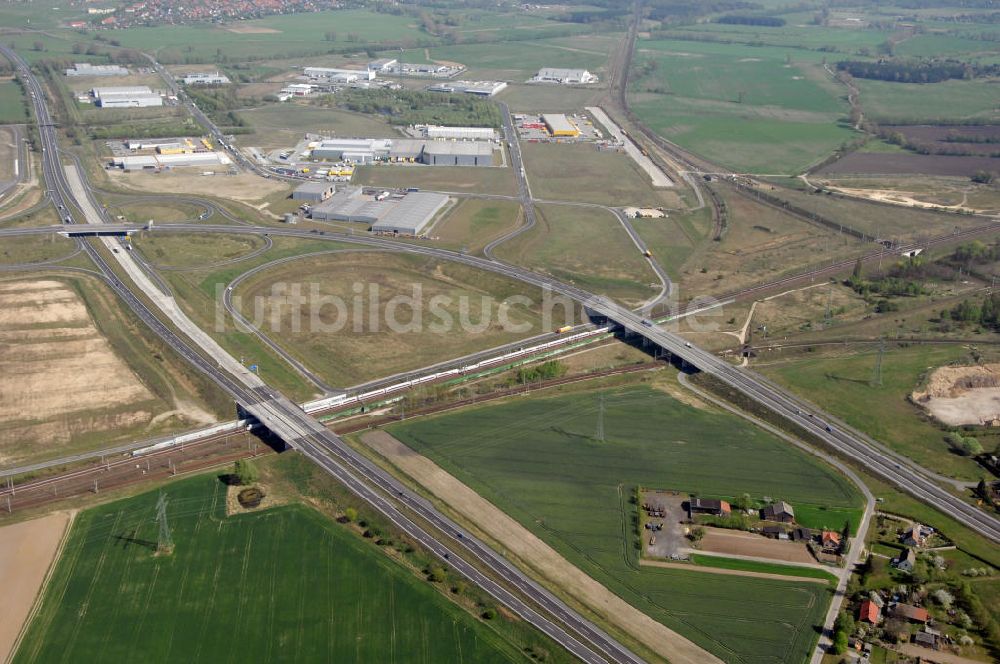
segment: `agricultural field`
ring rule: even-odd
[[[920,124],[947,121],[981,121],[994,122],[1000,120],[1000,111],[996,103],[996,82],[980,80],[951,80],[937,83],[923,84],[891,82],[876,80],[856,79],[855,82],[861,90],[861,102],[867,116],[882,124]]]
[[[252,134],[237,136],[237,142],[242,145],[268,149],[291,148],[307,133],[313,133],[341,137],[355,137],[386,138],[399,137],[400,133],[380,118],[338,109],[320,108],[291,102],[278,105],[269,105],[240,112],[240,116],[254,129]]]
[[[332,385],[347,386],[533,336],[564,324],[566,312],[560,308],[546,321],[542,294],[539,289],[461,265],[413,256],[353,251],[346,253],[309,257],[275,266],[253,276],[235,288],[234,295],[241,298],[244,317],[265,321],[265,332]],[[298,284],[308,305],[297,310],[285,306],[286,295]],[[275,284],[288,291],[275,291]]]
[[[0,281],[0,298],[5,315],[0,331],[0,359],[4,367],[0,389],[0,464],[9,465],[60,456],[123,440],[150,437],[213,422],[227,414],[232,405],[208,382],[173,355],[123,311],[103,284],[86,277],[41,277],[34,275]],[[101,376],[101,390],[93,389],[94,376]]]
[[[862,351],[848,349],[826,352],[815,357],[799,357],[783,361],[757,361],[756,369],[896,451],[941,474],[963,480],[977,480],[984,472],[971,458],[958,455],[944,439],[948,429],[934,422],[907,398],[922,382],[927,373],[934,368],[953,363],[975,363],[967,348],[958,346],[900,346],[888,349],[882,361],[882,386],[871,384],[878,351],[874,346]],[[998,442],[993,434],[977,431],[985,448],[990,449]]]
[[[849,482],[819,461],[730,415],[679,402],[651,385],[631,385],[603,390],[605,442],[595,439],[600,397],[595,391],[524,399],[415,420],[390,427],[391,433],[494,503],[580,568],[639,609],[726,660],[751,662],[802,661],[815,642],[814,625],[821,621],[829,595],[823,584],[790,582],[638,566],[638,546],[631,498],[637,486],[669,488],[706,496],[730,497],[745,492],[758,496],[780,497],[796,505],[836,508],[830,519],[842,527],[844,514],[860,515],[861,496]]]
[[[983,156],[961,156],[927,155],[905,152],[882,153],[864,152],[853,152],[819,170],[818,174],[835,176],[846,175],[921,175],[944,176],[964,176],[968,178],[981,171],[989,172],[1000,167],[1000,159]]]
[[[610,206],[663,207],[680,208],[680,200],[673,190],[654,189],[647,174],[625,153],[599,151],[591,143],[531,143],[522,141],[521,150],[533,197],[544,200],[584,202]]]
[[[227,517],[226,486],[214,475],[201,475],[169,485],[163,490],[169,499],[168,516],[175,548],[171,555],[155,555],[158,527],[153,517],[159,493],[150,492],[87,510],[78,515],[45,594],[16,655],[14,662],[51,662],[70,657],[75,660],[145,660],[198,661],[234,658],[271,660],[286,657],[301,661],[332,660],[437,662],[444,661],[514,662],[524,657],[503,635],[444,598],[434,587],[362,539],[303,504],[294,503]]]
[[[28,118],[27,108],[25,98],[21,88],[18,83],[12,80],[0,80],[0,124],[17,124],[25,122]]]
[[[430,60],[462,63],[468,68],[467,77],[477,80],[505,80],[517,83],[524,82],[543,67],[585,68],[601,77],[612,49],[616,46],[619,35],[581,35],[554,39],[532,40],[526,43],[506,42],[433,47],[429,49]]]
[[[434,226],[433,232],[436,242],[446,247],[477,255],[490,242],[514,230],[523,220],[520,205],[514,201],[498,200],[463,199],[443,219]]]
[[[603,209],[564,205],[544,204],[536,207],[537,225],[530,230],[498,246],[494,254],[505,260],[549,273],[558,279],[574,283],[587,290],[621,300],[635,306],[660,292],[656,276],[632,241],[616,216],[611,212]]]
[[[630,86],[633,111],[650,127],[668,139],[711,160],[737,170],[758,173],[797,173],[818,162],[855,134],[841,123],[848,111],[843,90],[821,66],[821,54],[770,47],[753,47],[742,44],[719,44],[664,39],[639,41]]]

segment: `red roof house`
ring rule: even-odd
[[[877,625],[880,620],[880,609],[872,600],[866,599],[861,604],[859,610],[858,620],[862,622],[867,622],[873,625]]]

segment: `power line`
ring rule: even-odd
[[[871,383],[872,386],[876,387],[880,387],[883,385],[882,376],[882,365],[886,347],[884,336],[880,340],[879,349],[874,368]]]
[[[605,430],[604,426],[605,404],[605,396],[602,391],[599,396],[597,427],[596,428],[595,439],[601,442],[605,442]]]

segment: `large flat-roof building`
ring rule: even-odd
[[[554,137],[576,137],[580,135],[580,130],[563,114],[543,114],[542,119],[550,135]]]
[[[449,81],[433,84],[426,88],[428,91],[455,94],[463,93],[486,97],[490,97],[495,95],[507,87],[507,83],[503,81]]]
[[[230,83],[230,79],[219,71],[212,73],[190,73],[183,76],[182,80],[185,85],[220,85]]]
[[[370,81],[376,79],[376,71],[369,69],[362,70],[318,67],[305,67],[303,71],[305,76],[315,81],[348,83],[361,80]]]
[[[407,194],[383,215],[381,219],[373,224],[371,230],[375,232],[417,236],[425,229],[435,216],[447,203],[449,199],[446,195],[428,192],[416,192]]]
[[[374,161],[388,158],[393,142],[389,139],[345,139],[333,138],[322,140],[317,146],[312,149],[312,157],[318,159],[331,159],[348,161],[365,164]]]
[[[308,182],[300,185],[292,192],[292,199],[313,202],[321,202],[331,197],[334,193],[335,188],[334,185],[323,182]]]
[[[331,197],[314,207],[310,213],[313,220],[338,221],[348,221],[370,224],[373,232],[407,235],[418,235],[425,230],[434,217],[448,202],[448,196],[427,192],[416,192],[388,197],[365,195],[361,187],[349,186],[339,190]]]
[[[147,86],[118,86],[116,87],[95,87],[91,91],[97,105],[102,108],[129,108],[163,106],[163,100],[159,94],[154,92]]]
[[[538,72],[529,82],[567,84],[588,84],[597,82],[598,78],[588,71],[584,69],[542,68]]]
[[[386,58],[381,59],[377,59],[368,63],[367,66],[368,71],[379,73],[389,72],[398,64],[398,59]]]
[[[416,125],[415,128],[423,135],[431,139],[452,139],[475,140],[492,140],[496,138],[496,131],[490,127],[473,127],[451,126],[425,125]]]
[[[426,143],[420,160],[426,164],[436,166],[493,166],[493,147],[489,142],[475,141],[463,141],[431,140]]]
[[[173,167],[196,166],[211,166],[228,165],[232,162],[223,152],[204,152],[177,154],[131,155],[117,158],[113,161],[114,165],[127,171]]]
[[[65,70],[65,75],[69,77],[92,76],[125,76],[129,74],[128,68],[117,65],[95,65],[88,63],[75,63],[73,68],[69,68]]]

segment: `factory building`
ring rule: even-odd
[[[381,59],[378,59],[368,63],[367,68],[368,72],[381,73],[386,73],[391,72],[398,63],[396,59],[385,58]]]
[[[425,144],[421,159],[423,164],[438,166],[493,166],[493,146],[487,142],[431,140]]]
[[[69,77],[92,76],[125,76],[129,74],[128,69],[118,65],[93,65],[89,63],[75,63],[73,68],[69,68],[65,70],[65,75]]]
[[[407,235],[419,235],[448,201],[448,196],[426,192],[418,192],[389,196],[384,193],[377,196],[365,195],[361,187],[349,186],[340,190],[330,198],[312,208],[310,214],[314,220],[324,220],[349,221],[370,224],[373,232]]]
[[[317,146],[312,149],[312,157],[316,159],[329,159],[349,161],[364,164],[388,158],[393,142],[388,139],[341,139],[334,138],[321,141]]]
[[[454,94],[465,93],[486,97],[490,97],[495,95],[507,87],[508,83],[501,81],[456,81],[437,83],[427,87],[427,91]]]
[[[597,82],[598,78],[585,69],[542,68],[538,72],[529,82],[568,84],[587,84]]]
[[[448,203],[448,196],[429,192],[416,192],[407,194],[403,199],[399,201],[379,220],[372,225],[371,232],[418,236],[434,218],[434,216]]]
[[[393,139],[391,148],[388,157],[390,161],[411,163],[420,161],[426,141],[417,139]]]
[[[182,80],[185,85],[220,85],[230,83],[230,79],[226,76],[217,71],[213,73],[190,73],[183,76]]]
[[[305,76],[313,80],[328,82],[335,82],[348,83],[361,80],[370,81],[376,79],[376,71],[369,69],[361,70],[317,67],[305,67],[303,71]]]
[[[543,114],[542,119],[550,135],[554,137],[576,137],[580,135],[580,130],[563,114]]]
[[[147,170],[153,170],[168,167],[229,165],[231,161],[225,154],[218,152],[201,152],[199,153],[140,155],[133,155],[115,158],[112,164],[126,171]]]
[[[147,86],[120,86],[118,87],[96,87],[92,89],[92,94],[98,106],[102,108],[129,108],[163,106],[163,101],[159,94],[154,92]]]
[[[309,182],[302,184],[295,189],[292,194],[292,199],[313,202],[321,202],[326,200],[333,195],[335,189],[334,185],[320,182]]]
[[[496,138],[496,133],[494,129],[489,127],[470,127],[448,126],[426,125],[416,125],[415,128],[424,136],[430,139],[451,139],[474,140],[492,140]]]

